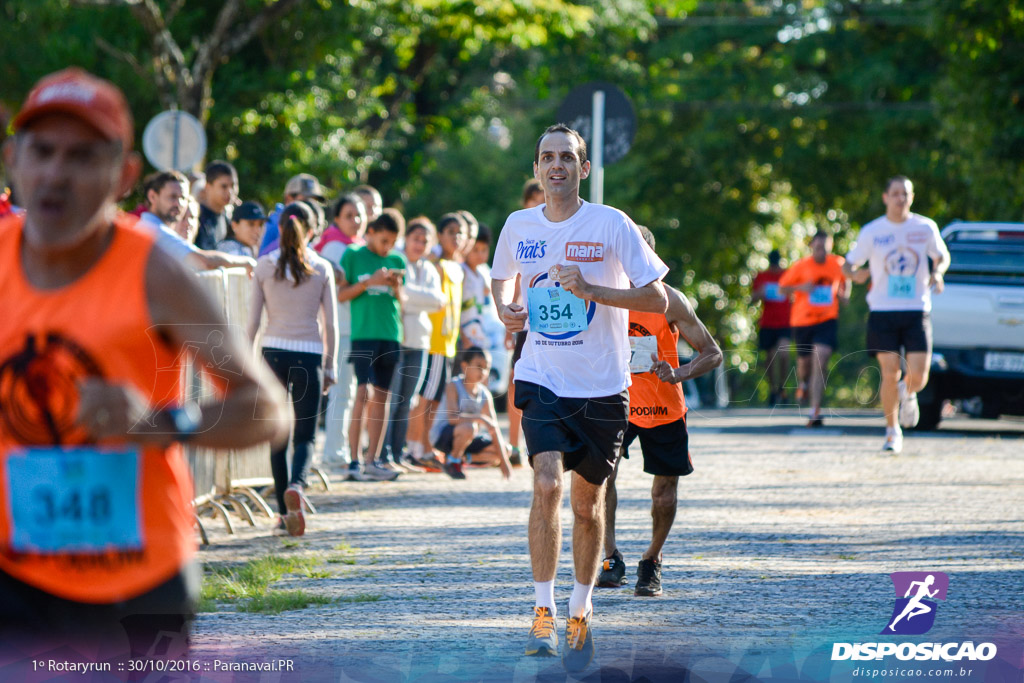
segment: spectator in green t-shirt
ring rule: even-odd
[[[354,462],[360,450],[364,408],[370,447],[363,454],[362,469],[350,469],[350,478],[360,481],[394,480],[398,475],[397,471],[376,464],[381,447],[386,424],[390,385],[399,358],[403,332],[400,295],[407,263],[403,255],[392,248],[404,232],[405,220],[395,209],[385,209],[381,215],[368,224],[364,246],[349,247],[342,256],[338,298],[342,302],[351,300],[352,331],[350,358],[358,384],[349,427],[349,443]]]

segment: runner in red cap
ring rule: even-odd
[[[118,88],[77,68],[44,77],[29,95],[15,122],[16,135],[4,146],[5,162],[26,213],[0,220],[0,396],[0,648],[32,648],[94,640],[108,654],[179,656],[185,649],[198,589],[189,471],[180,442],[224,449],[283,439],[291,425],[282,389],[187,271],[154,245],[154,236],[117,211],[115,201],[133,186],[142,164],[132,150],[133,120]],[[181,364],[187,347],[224,392],[222,399],[202,407],[182,402]]]

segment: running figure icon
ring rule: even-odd
[[[917,581],[911,582],[903,598],[910,598],[910,599],[900,614],[889,624],[888,629],[895,632],[895,626],[899,621],[905,617],[908,621],[915,616],[926,614],[932,611],[932,607],[922,602],[923,598],[934,598],[939,592],[939,590],[931,591],[928,589],[934,584],[935,579],[934,575],[930,574],[922,581]],[[915,590],[917,586],[917,593],[911,598],[911,593]]]

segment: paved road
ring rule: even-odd
[[[951,586],[928,639],[1014,633],[1024,636],[1024,422],[951,420],[938,433],[909,436],[902,455],[882,455],[878,414],[854,411],[833,416],[822,430],[807,430],[796,411],[745,410],[691,412],[691,452],[697,472],[681,480],[678,518],[665,549],[664,597],[636,599],[630,589],[599,589],[594,599],[598,659],[587,680],[679,680],[688,669],[692,680],[733,680],[738,666],[750,674],[771,677],[773,664],[758,653],[830,647],[834,640],[875,640],[893,610],[890,571],[928,570],[948,573]],[[297,544],[269,536],[269,522],[231,537],[211,523],[213,545],[200,554],[204,563],[238,562],[267,553],[328,556],[342,543],[352,548],[353,564],[325,564],[326,578],[287,577],[276,588],[300,588],[336,599],[331,605],[271,616],[233,612],[228,606],[197,621],[194,651],[198,658],[256,662],[293,656],[304,680],[560,680],[566,677],[557,661],[520,657],[533,599],[525,535],[532,480],[528,467],[503,483],[496,471],[475,470],[461,483],[440,475],[407,475],[392,483],[341,483],[312,497],[321,514],[310,518],[308,534]],[[619,476],[619,542],[632,576],[649,533],[649,477],[643,473],[637,446]],[[559,605],[567,601],[572,579],[567,537],[556,583]],[[572,519],[566,505],[562,524]]]

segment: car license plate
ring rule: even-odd
[[[984,363],[984,367],[986,371],[998,371],[1007,372],[1024,373],[1024,354],[1016,353],[1007,353],[989,352],[985,354]]]

